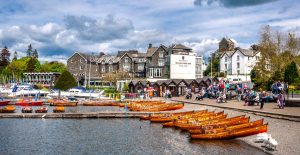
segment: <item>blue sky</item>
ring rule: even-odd
[[[173,43],[181,43],[193,48],[200,55],[207,55],[218,48],[218,42],[224,37],[228,37],[234,39],[240,47],[247,48],[251,45],[259,41],[259,36],[260,28],[265,25],[269,25],[281,31],[294,31],[299,37],[300,33],[300,0],[142,0],[102,0],[49,0],[45,1],[29,0],[1,0],[0,7],[0,42],[1,46],[7,45],[11,51],[18,51],[19,57],[24,55],[29,44],[38,49],[41,61],[45,61],[58,60],[64,62],[75,51],[79,51],[89,53],[96,53],[103,52],[113,54],[120,50],[136,49],[144,53],[149,43],[157,46],[161,44],[169,45]]]

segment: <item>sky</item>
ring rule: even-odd
[[[175,43],[180,43],[192,48],[198,55],[207,56],[212,52],[217,50],[219,41],[224,37],[232,38],[240,48],[248,48],[259,41],[259,34],[262,27],[268,25],[277,30],[284,31],[291,31],[296,33],[299,38],[300,34],[300,0],[142,0],[65,0],[49,0],[45,1],[31,0],[0,0],[0,47],[7,46],[11,52],[18,51],[18,57],[25,56],[28,45],[32,44],[33,48],[38,50],[40,61],[55,61],[66,62],[67,58],[77,51],[95,55],[101,52],[108,54],[114,55],[120,50],[135,49],[145,53],[149,43],[152,43],[154,47],[162,44],[169,46]]]

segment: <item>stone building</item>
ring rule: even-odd
[[[230,39],[228,38],[224,38],[220,41],[219,46],[219,52],[223,53],[225,51],[234,51],[235,46],[234,42]]]
[[[185,59],[183,60],[178,60],[182,63],[187,63],[184,65],[192,65],[192,69],[188,68],[182,69],[181,70],[186,71],[193,71],[192,76],[186,79],[195,79],[195,73],[196,75],[195,66],[196,57],[192,50],[192,49],[180,44],[175,44],[171,46],[167,47],[163,45],[160,45],[157,47],[152,46],[150,43],[145,54],[136,50],[118,51],[117,55],[114,56],[110,55],[106,55],[102,52],[98,55],[93,55],[85,54],[81,52],[76,52],[68,59],[67,64],[68,69],[75,78],[79,83],[81,85],[98,84],[103,85],[100,83],[107,83],[107,81],[103,81],[104,77],[109,73],[124,73],[128,74],[130,79],[144,79],[146,78],[150,81],[164,80],[172,78],[172,74],[174,74],[180,70],[173,69],[172,71],[173,66],[177,65],[170,65],[173,60],[176,64],[175,59]],[[178,78],[182,78],[185,79],[185,76],[184,76]]]

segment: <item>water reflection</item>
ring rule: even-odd
[[[168,128],[162,128],[161,124],[150,123],[147,121],[140,121],[137,119],[124,118],[126,119],[37,119],[0,119],[0,154],[87,154],[148,154],[187,154],[191,155],[196,154],[204,155],[211,154],[260,154],[266,154],[238,140],[216,141],[190,141],[188,133],[180,132],[176,129]]]

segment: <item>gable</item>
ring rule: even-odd
[[[80,54],[81,53],[75,52],[74,54],[69,57],[67,61],[68,61],[74,57],[78,56],[84,59],[85,60],[87,59]]]

